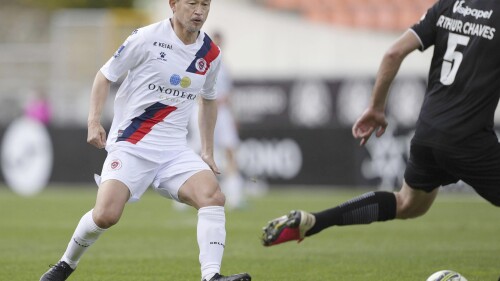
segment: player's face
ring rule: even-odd
[[[199,32],[207,18],[210,8],[211,0],[170,0],[173,4],[172,8],[174,12],[174,16],[186,31],[192,33]]]

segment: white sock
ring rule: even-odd
[[[81,257],[85,252],[98,238],[106,229],[103,229],[97,226],[93,220],[92,215],[93,208],[84,215],[79,222],[64,254],[61,260],[67,263],[74,269],[77,265]]]
[[[208,207],[199,208],[198,213],[197,238],[200,251],[199,259],[201,266],[202,281],[203,279],[209,280],[215,274],[220,272],[221,265],[225,244],[226,233],[225,228],[225,218],[224,207],[220,206],[210,206]]]

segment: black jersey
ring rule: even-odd
[[[434,44],[434,51],[428,78],[428,84],[415,135],[413,142],[438,148],[447,149],[454,149],[466,146],[471,147],[484,147],[498,142],[493,130],[494,122],[494,115],[500,96],[500,33],[500,1],[495,0],[440,0],[434,6],[430,8],[420,22],[411,27],[422,43],[421,52]]]

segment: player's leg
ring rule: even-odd
[[[263,229],[262,242],[264,246],[270,246],[294,240],[302,241],[305,237],[313,235],[327,228],[334,226],[341,226],[361,224],[368,224],[377,221],[382,221],[391,220],[396,217],[397,201],[395,193],[382,191],[369,192],[341,204],[335,207],[323,210],[316,213],[310,213],[305,211],[297,210],[292,211],[287,215],[273,220]]]
[[[199,155],[189,149],[177,153],[168,159],[160,169],[156,178],[153,183],[157,192],[165,196],[182,202],[194,207],[198,210],[197,238],[199,246],[200,252],[199,258],[201,267],[202,280],[211,281],[217,280],[224,281],[243,281],[250,280],[250,276],[246,274],[234,275],[226,277],[219,275],[225,244],[226,233],[225,226],[225,214],[224,209],[225,197],[220,188],[215,175]]]
[[[179,199],[194,207],[198,210],[197,238],[200,250],[199,258],[201,263],[202,279],[207,281],[212,280],[242,281],[251,280],[250,276],[245,273],[225,277],[219,274],[225,245],[226,232],[225,227],[225,213],[224,211],[225,197],[221,191],[216,178],[212,171],[208,170],[203,170],[192,175],[181,187],[178,193]]]
[[[413,189],[404,182],[402,189],[398,192],[389,192],[381,191],[369,192],[345,202],[338,206],[315,213],[310,213],[303,211],[295,210],[286,216],[281,217],[271,221],[264,229],[262,240],[264,246],[270,246],[293,240],[301,241],[306,237],[316,234],[325,229],[334,226],[345,226],[352,225],[369,224],[373,222],[381,222],[396,219],[401,219],[414,218],[422,215],[429,209],[437,194],[438,189],[435,189],[429,193],[424,191]]]
[[[405,181],[402,188],[399,192],[395,192],[396,202],[396,214],[395,218],[400,219],[406,219],[415,218],[423,215],[429,210],[435,199],[438,193],[438,187],[429,192],[412,188]]]
[[[199,210],[199,209],[212,206],[223,207],[225,203],[225,197],[220,188],[213,172],[209,170],[203,170],[197,172],[190,176],[180,188],[178,193],[179,200]]]
[[[203,170],[191,176],[181,187],[178,194],[180,200],[185,203],[194,207],[198,210],[197,237],[200,253],[199,258],[201,266],[202,280],[209,280],[214,275],[220,272],[221,265],[225,244],[226,233],[225,226],[225,215],[224,208],[225,198],[220,189],[214,174],[209,170]]]
[[[104,231],[118,222],[123,212],[124,207],[127,201],[135,201],[139,199],[148,187],[154,176],[156,164],[134,155],[117,150],[110,152],[104,163],[101,176],[97,183],[99,186],[95,205],[93,209],[83,215],[76,228],[73,235],[68,244],[67,248],[60,261],[41,277],[40,281],[59,281],[66,280],[76,267],[79,261],[88,248],[93,244]],[[127,164],[122,167],[122,163]]]
[[[125,184],[117,180],[107,180],[99,187],[95,207],[83,216],[74,233],[66,251],[63,256],[62,260],[69,264],[74,269],[84,253],[98,238],[103,232],[118,222],[123,212],[124,207],[130,196],[129,190]]]
[[[299,242],[306,237],[313,235],[327,228],[334,226],[342,226],[364,224],[399,219],[413,218],[423,215],[431,206],[438,192],[438,186],[456,181],[456,179],[449,175],[439,167],[435,160],[432,149],[411,146],[410,158],[405,173],[405,181],[400,191],[396,192],[387,192],[381,191],[369,192],[332,208],[315,213],[310,213],[303,211],[293,211],[288,215],[270,221],[267,226],[263,228],[262,240],[263,246],[270,246],[289,241],[298,240]]]
[[[67,279],[77,266],[81,258],[86,251],[98,238],[108,228],[117,223],[123,211],[125,204],[130,196],[129,189],[122,183],[116,180],[109,180],[102,183],[98,191],[97,199],[94,208],[87,212],[80,220],[76,228],[60,261],[50,269],[41,277],[40,281],[62,281]]]

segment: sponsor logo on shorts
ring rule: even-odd
[[[122,166],[121,161],[118,159],[116,159],[112,161],[111,162],[110,166],[111,170],[119,170]]]

